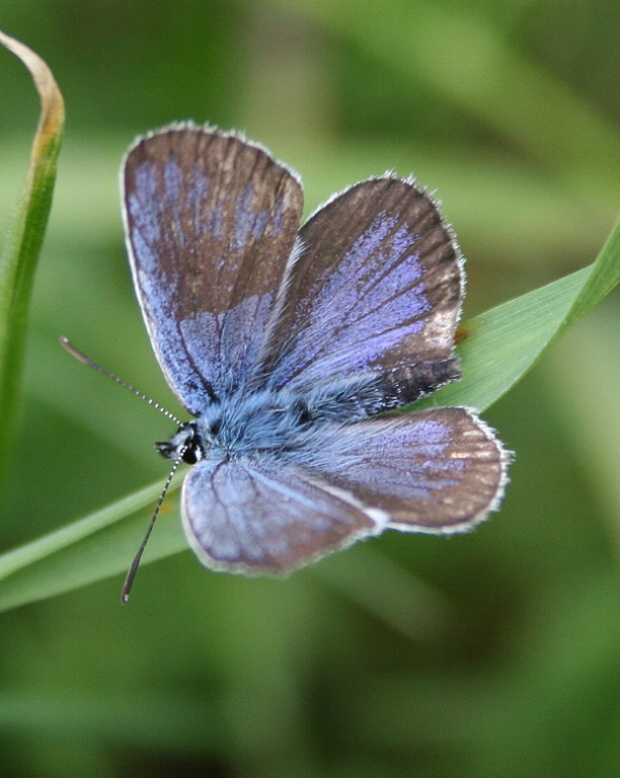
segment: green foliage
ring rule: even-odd
[[[405,2],[191,0],[102,4],[44,0],[7,7],[1,24],[46,57],[70,102],[71,121],[51,221],[31,302],[22,416],[10,409],[1,432],[15,425],[14,443],[0,446],[10,465],[1,511],[4,554],[0,555],[3,678],[0,684],[0,736],[6,773],[17,776],[298,776],[379,777],[610,776],[620,774],[618,656],[620,649],[618,554],[620,377],[618,296],[619,231],[604,243],[617,215],[619,169],[616,86],[618,6],[608,3],[495,3]],[[426,401],[478,405],[516,456],[503,509],[475,533],[450,539],[388,533],[280,581],[252,580],[206,572],[185,549],[173,491],[167,500],[144,561],[169,558],[141,569],[129,607],[119,606],[120,583],[144,531],[165,471],[148,444],[172,432],[158,414],[72,361],[56,343],[65,334],[93,357],[181,414],[156,367],[132,293],[121,237],[116,176],[121,155],[134,134],[185,117],[242,128],[304,174],[309,211],[335,190],[391,167],[437,191],[468,258],[468,286],[461,354],[466,378]],[[19,194],[31,132],[31,83],[7,54],[0,106],[0,210],[6,225]],[[34,264],[32,258],[24,277],[21,311],[26,311]]]
[[[15,427],[25,344],[28,310],[35,272],[48,221],[56,175],[56,166],[64,120],[64,110],[62,98],[52,76],[44,62],[25,46],[0,32],[0,42],[22,60],[33,76],[41,101],[41,117],[32,149],[30,166],[19,208],[0,255],[0,417],[4,421],[0,427],[0,481],[4,473]]]

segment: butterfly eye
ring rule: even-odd
[[[203,458],[203,454],[202,450],[197,443],[187,448],[186,448],[182,455],[182,460],[187,464],[193,465]]]

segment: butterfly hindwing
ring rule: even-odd
[[[206,459],[196,465],[188,475],[183,486],[182,509],[185,532],[198,558],[211,569],[259,574],[288,572],[368,535],[378,534],[386,528],[423,532],[448,533],[469,529],[495,508],[502,495],[505,481],[506,454],[490,429],[468,408],[448,408],[373,420],[347,425],[325,425],[306,445],[282,455],[256,452],[250,455]]]
[[[213,569],[254,574],[265,573],[283,573],[308,563],[329,552],[346,546],[366,535],[376,534],[382,530],[386,519],[367,515],[351,495],[333,493],[324,489],[306,473],[294,466],[265,455],[206,460],[197,464],[187,476],[183,486],[182,509],[184,528],[191,546],[203,564]]]
[[[295,454],[295,461],[336,489],[352,493],[368,508],[381,511],[390,517],[386,526],[403,530],[446,533],[464,530],[481,520],[498,504],[504,489],[507,454],[493,432],[473,411],[465,408],[442,408],[365,421],[345,426],[333,425],[325,429],[313,445]]]

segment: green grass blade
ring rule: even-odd
[[[535,363],[546,348],[565,331],[599,303],[620,281],[620,223],[618,223],[593,264],[570,275],[490,310],[470,321],[463,327],[466,337],[457,349],[462,361],[464,378],[458,383],[449,385],[417,405],[416,408],[441,405],[465,405],[484,410],[509,390]]]
[[[56,166],[64,120],[64,108],[62,96],[48,67],[35,53],[16,40],[0,32],[0,43],[22,60],[31,73],[40,97],[41,111],[39,125],[34,139],[25,189],[16,217],[5,242],[0,259],[0,419],[0,477],[5,471],[16,420],[24,354],[29,302],[35,272],[50,212],[56,175]]]
[[[136,552],[146,529],[149,515],[161,491],[161,484],[157,483],[145,488],[58,530],[0,556],[0,611],[53,596],[111,576],[125,574]],[[167,512],[165,502],[156,530],[144,555],[143,564],[184,550],[186,546],[177,511]],[[119,603],[121,581],[119,576]],[[175,496],[170,495],[174,505]]]
[[[556,334],[558,337],[568,328],[574,324],[603,300],[620,281],[620,220],[610,235],[593,266],[588,280],[583,286],[577,298],[574,302],[562,326]]]

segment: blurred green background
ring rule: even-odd
[[[37,776],[339,777],[620,776],[620,296],[616,292],[556,346],[521,384],[484,415],[517,454],[502,511],[473,534],[449,539],[390,533],[280,581],[244,579],[206,572],[188,552],[141,569],[130,606],[119,607],[120,578],[0,615],[0,760],[5,776]],[[134,135],[184,117],[244,130],[303,174],[309,212],[337,189],[387,169],[409,174],[437,193],[469,259],[465,318],[592,262],[613,224],[618,204],[620,102],[618,98],[620,5],[610,0],[514,0],[461,2],[302,0],[3,0],[0,27],[45,57],[64,92],[68,117],[56,195],[33,300],[22,418],[1,513],[2,549],[33,539],[166,475],[166,465],[152,452],[152,441],[168,437],[171,425],[146,405],[75,362],[56,343],[65,334],[88,354],[179,414],[179,409],[156,366],[132,291],[122,240],[117,184],[120,159]],[[0,50],[0,224],[8,226],[21,190],[39,106],[28,73],[10,53]],[[178,521],[174,494],[159,522]]]

